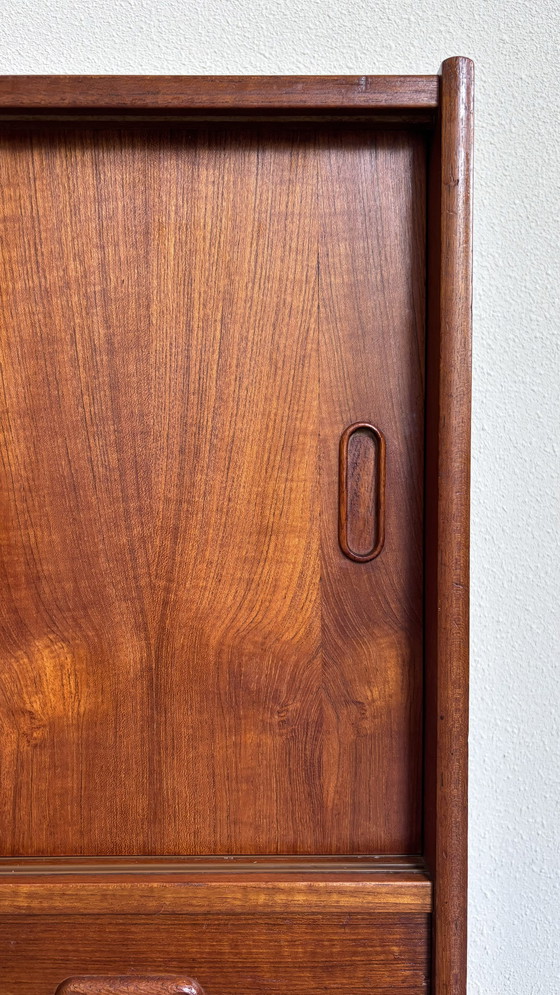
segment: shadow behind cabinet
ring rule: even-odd
[[[0,282],[2,377],[0,947],[1,995],[155,995],[296,992],[463,995],[465,991],[472,64],[450,58],[439,77],[5,77],[0,80]]]

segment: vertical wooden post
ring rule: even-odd
[[[466,987],[467,828],[469,557],[471,321],[471,208],[473,116],[473,65],[467,58],[446,59],[442,66],[439,119],[431,152],[429,222],[428,357],[426,465],[426,722],[424,843],[426,859],[434,880],[433,955],[433,995],[464,995]]]

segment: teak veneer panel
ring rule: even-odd
[[[425,292],[425,138],[419,132],[258,127],[194,132],[185,127],[52,126],[46,131],[20,126],[3,134],[0,155],[0,295],[3,373],[1,620],[3,752],[0,839],[4,854],[418,853],[421,832],[423,379]],[[386,538],[383,554],[370,563],[351,564],[338,545],[338,444],[343,430],[355,420],[373,420],[387,438]]]
[[[279,991],[308,995],[312,992],[339,992],[348,990],[353,995],[425,995],[429,981],[429,916],[424,914],[402,915],[295,915],[273,916],[259,915],[60,916],[1,917],[3,995],[52,995],[63,979],[86,974],[126,975],[154,973],[185,974],[199,982],[206,995],[264,995]]]

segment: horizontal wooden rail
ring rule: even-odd
[[[15,873],[0,873],[0,914],[122,914],[130,912],[179,914],[184,913],[284,913],[288,911],[321,912],[430,912],[432,883],[424,871],[307,873],[300,870],[296,873],[276,872],[244,874],[237,872],[178,872],[164,874],[140,872],[84,873]]]
[[[434,109],[438,106],[439,80],[438,76],[267,76],[46,76],[0,76],[0,111],[30,111],[43,112],[68,111],[161,112],[293,112],[297,110],[311,112],[355,112],[382,109],[395,110]]]

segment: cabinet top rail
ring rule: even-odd
[[[207,76],[22,75],[18,76],[0,76],[0,112],[55,112],[189,113],[260,113],[265,112],[352,113],[384,110],[428,110],[437,108],[439,99],[439,77],[435,75],[415,76]]]

